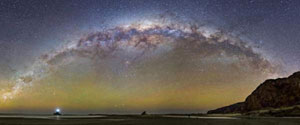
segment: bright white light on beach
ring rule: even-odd
[[[60,112],[60,109],[58,108],[57,107],[56,112]]]

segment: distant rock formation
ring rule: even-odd
[[[238,103],[228,106],[214,110],[208,111],[208,114],[217,113],[222,113],[220,114],[229,113],[245,113],[251,111],[264,109],[269,108],[274,108],[287,107],[291,106],[298,105],[300,104],[300,72],[297,72],[292,75],[286,78],[283,78],[267,80],[261,84],[246,98],[245,102],[241,103]]]
[[[142,115],[147,115],[147,112],[145,111],[140,114]]]
[[[241,102],[237,103],[227,106],[213,110],[208,111],[207,114],[219,114],[234,113],[240,113],[242,107],[244,103],[245,102]]]

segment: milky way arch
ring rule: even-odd
[[[142,61],[147,54],[159,51],[172,51],[180,49],[187,50],[204,58],[214,55],[217,55],[229,57],[233,57],[240,61],[240,68],[249,67],[260,72],[272,74],[276,72],[275,68],[273,68],[270,62],[264,58],[261,54],[254,52],[252,47],[248,45],[244,41],[225,32],[216,30],[212,31],[206,28],[199,26],[195,23],[185,23],[173,21],[168,21],[164,18],[153,21],[149,20],[145,20],[132,23],[126,25],[122,25],[96,32],[90,33],[79,40],[66,45],[64,47],[53,52],[47,53],[40,57],[29,70],[16,76],[15,85],[11,88],[6,90],[2,95],[3,100],[13,99],[17,95],[22,93],[27,86],[32,86],[34,81],[45,78],[60,67],[71,62],[73,57],[83,57],[91,60],[95,62],[109,58],[119,58],[124,60],[124,65],[129,64],[133,65],[137,62]]]

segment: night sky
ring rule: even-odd
[[[201,112],[244,100],[260,83],[269,78],[284,77],[300,69],[300,7],[300,1],[296,0],[0,0],[0,112],[45,113],[52,113],[56,107],[67,113],[139,113],[145,110],[152,113],[178,113]]]

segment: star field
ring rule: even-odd
[[[58,106],[66,112],[76,112],[131,113],[140,112],[145,110],[156,113],[177,112],[202,112],[209,109],[241,101],[265,79],[285,76],[300,69],[300,45],[298,33],[300,29],[298,23],[300,19],[299,8],[299,2],[295,0],[276,0],[272,1],[264,0],[166,0],[162,1],[126,0],[42,0],[0,0],[0,9],[0,112],[49,112]]]

